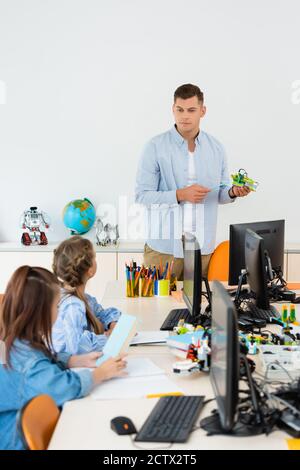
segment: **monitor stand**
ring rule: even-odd
[[[222,427],[219,414],[217,410],[213,410],[212,415],[205,418],[200,421],[200,427],[206,431],[208,436],[212,435],[223,434],[236,436],[240,437],[244,437],[256,435],[264,433],[262,426],[255,426],[247,425],[238,421],[235,424],[233,428],[229,431],[227,431]]]
[[[200,427],[207,431],[208,435],[221,434],[226,434],[243,437],[256,435],[265,433],[266,429],[263,418],[262,418],[258,401],[258,396],[251,373],[248,360],[244,354],[240,354],[241,364],[241,368],[240,370],[241,374],[246,376],[250,394],[250,398],[252,406],[254,422],[248,424],[244,422],[241,422],[239,415],[237,413],[237,419],[232,429],[228,430],[224,429],[221,424],[219,412],[215,409],[210,417],[205,418],[200,421]]]

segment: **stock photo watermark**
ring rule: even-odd
[[[114,225],[118,224],[119,230],[119,235],[122,240],[137,240],[146,239],[158,240],[182,239],[182,232],[183,220],[185,213],[184,204],[175,204],[171,205],[165,204],[153,204],[145,206],[137,203],[132,203],[126,195],[118,197],[118,204],[105,203],[99,204],[96,210],[97,216],[100,217],[104,225],[107,223]],[[204,208],[204,204],[197,204],[194,210],[193,218],[194,222],[194,231],[197,235],[198,241],[201,245],[204,240],[205,213]]]
[[[300,104],[300,80],[296,80],[292,82],[291,87],[291,103],[296,105]]]
[[[2,105],[6,104],[7,100],[7,88],[6,83],[2,80],[0,80],[0,105]]]

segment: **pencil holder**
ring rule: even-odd
[[[154,294],[154,282],[150,277],[149,279],[145,278],[141,278],[140,281],[140,289],[139,287],[140,296],[145,297],[152,297]]]
[[[129,297],[138,297],[139,295],[139,283],[134,280],[127,280],[126,283],[126,296]]]
[[[162,297],[169,296],[170,288],[170,280],[164,279],[160,280],[156,280],[154,283],[154,294],[159,297]]]

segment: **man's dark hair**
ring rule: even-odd
[[[186,99],[196,96],[197,96],[199,102],[203,103],[204,99],[204,97],[203,93],[198,86],[191,84],[184,84],[177,88],[174,93],[174,102],[175,104],[177,98]]]

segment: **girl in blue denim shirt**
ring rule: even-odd
[[[96,352],[79,356],[72,356],[66,353],[58,355],[54,354],[51,342],[51,328],[57,317],[57,306],[60,299],[59,285],[54,275],[44,268],[22,266],[16,270],[8,284],[1,307],[0,316],[0,340],[4,342],[5,350],[5,357],[0,366],[0,449],[24,449],[26,446],[17,428],[17,415],[24,405],[34,397],[41,394],[49,394],[60,407],[67,401],[82,397],[88,394],[93,386],[112,377],[124,375],[124,368],[127,364],[122,358],[110,359],[94,370],[85,369],[74,372],[67,368],[72,367],[95,367],[96,360],[101,354]]]
[[[95,275],[97,269],[96,254],[92,244],[89,240],[78,236],[74,236],[62,242],[54,252],[53,271],[57,277],[61,284],[61,300],[58,307],[58,317],[53,327],[52,334],[52,340],[55,352],[67,352],[71,354],[80,354],[95,351],[102,351],[108,336],[111,332],[120,316],[121,312],[115,308],[109,308],[105,309],[99,304],[95,298],[85,292],[87,281]]]

